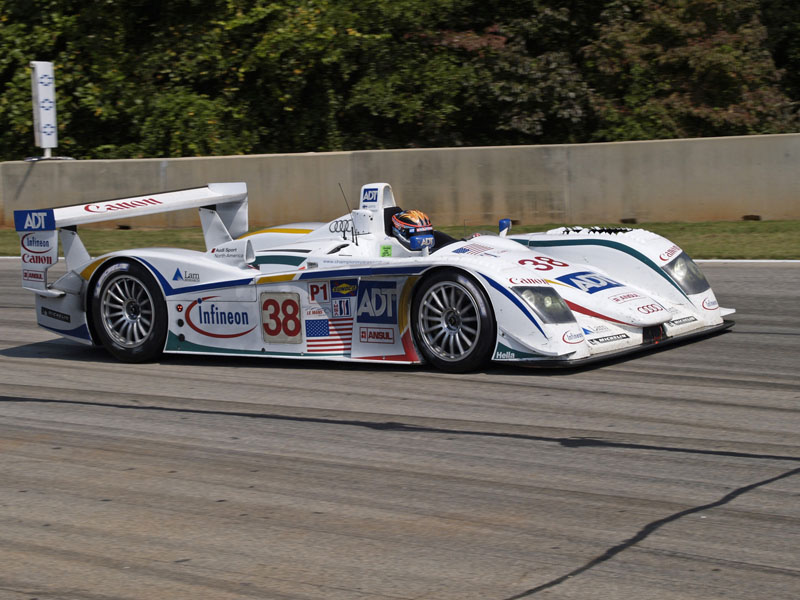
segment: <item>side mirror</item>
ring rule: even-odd
[[[512,223],[511,219],[506,218],[499,220],[499,237],[505,237],[510,231]]]

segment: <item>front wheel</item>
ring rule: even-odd
[[[167,330],[167,312],[161,291],[151,274],[141,265],[132,261],[120,261],[107,266],[98,278],[91,301],[91,312],[95,331],[107,351],[120,360],[135,363],[153,360],[160,356],[164,346]]]
[[[426,360],[438,368],[449,372],[466,372],[482,366],[489,358],[494,347],[496,327],[492,311],[485,293],[473,279],[464,274],[454,271],[441,271],[424,280],[415,295],[412,304],[412,329],[419,348]]]

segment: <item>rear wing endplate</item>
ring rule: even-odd
[[[15,227],[20,237],[23,287],[42,295],[57,296],[63,293],[47,288],[47,270],[58,261],[58,249],[59,229],[68,270],[88,260],[89,256],[74,230],[63,230],[79,225],[194,208],[212,209],[216,214],[213,220],[202,218],[205,233],[208,223],[221,223],[233,239],[242,235],[248,231],[247,192],[246,183],[212,183],[205,187],[125,198],[51,209],[14,210]]]

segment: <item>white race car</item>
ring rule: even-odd
[[[392,217],[399,212],[389,183],[364,184],[357,209],[328,223],[296,223],[248,233],[247,191],[244,183],[221,183],[193,189],[51,209],[15,211],[15,224],[21,239],[22,285],[36,294],[36,315],[40,326],[81,343],[103,345],[115,358],[131,362],[155,360],[162,352],[370,362],[429,363],[443,370],[461,372],[476,369],[489,360],[551,366],[567,366],[719,331],[734,324],[724,318],[735,311],[719,307],[712,289],[694,262],[676,244],[645,230],[565,227],[538,234],[510,235],[510,220],[501,220],[499,235],[483,235],[460,240],[425,228],[401,241],[392,232]],[[170,248],[125,249],[92,259],[79,239],[76,225],[188,208],[199,208],[207,252]],[[59,259],[59,237],[68,272],[51,283],[47,272]]]

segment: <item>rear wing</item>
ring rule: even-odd
[[[246,183],[234,183],[212,183],[205,187],[125,198],[51,209],[20,210],[14,211],[15,227],[20,237],[23,287],[45,296],[58,296],[64,293],[47,287],[47,270],[58,262],[58,241],[60,237],[68,270],[90,259],[75,230],[77,225],[142,216],[193,208],[204,209],[200,213],[207,244],[211,242],[208,236],[236,238],[248,231],[247,192]]]

